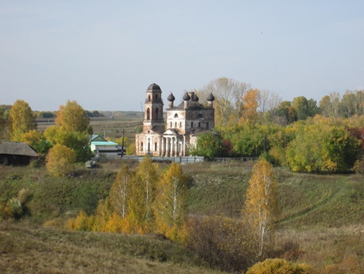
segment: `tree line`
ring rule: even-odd
[[[228,78],[220,78],[211,82],[204,89],[194,91],[200,93],[212,92],[216,98],[215,103],[216,127],[214,132],[207,132],[198,136],[197,146],[190,149],[191,155],[199,155],[211,158],[222,156],[227,157],[231,156],[236,157],[263,157],[273,164],[279,166],[288,166],[292,171],[326,173],[357,171],[364,172],[364,162],[363,158],[364,144],[364,91],[346,91],[342,98],[339,93],[332,93],[322,98],[318,107],[315,100],[299,96],[290,101],[281,101],[278,95],[272,92],[253,89],[248,85]]]

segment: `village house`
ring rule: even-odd
[[[1,143],[0,144],[0,164],[7,165],[27,165],[31,162],[30,161],[38,157],[39,156],[35,150],[27,144],[23,142],[3,142]]]
[[[203,132],[209,131],[214,128],[214,111],[213,102],[215,98],[211,93],[207,98],[207,105],[205,106],[199,103],[199,97],[193,92],[185,93],[182,99],[183,101],[178,105],[174,105],[175,98],[172,92],[168,97],[168,107],[166,110],[166,118],[163,114],[163,108],[162,91],[159,85],[153,83],[148,88],[146,92],[146,97],[144,107],[143,133],[136,135],[136,155],[166,156],[164,157],[189,156],[189,147],[196,145],[197,135]]]
[[[91,151],[96,155],[94,156],[100,157],[100,156],[108,158],[109,157],[121,157],[122,153],[122,146],[114,142],[110,141],[108,141],[99,135],[92,135],[90,138],[90,147]],[[124,147],[124,153],[122,154],[125,154],[125,149]]]

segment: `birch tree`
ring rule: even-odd
[[[249,181],[249,185],[246,196],[245,206],[243,212],[254,236],[258,246],[258,256],[260,257],[263,255],[268,243],[269,237],[273,230],[273,225],[278,213],[277,206],[277,184],[275,180],[271,164],[265,160],[261,160],[257,162],[253,168],[253,173]]]
[[[133,223],[136,227],[136,228],[141,230],[140,233],[151,230],[153,223],[153,216],[154,218],[153,209],[153,205],[155,198],[156,187],[158,180],[157,167],[147,155],[139,165],[136,173],[135,182],[132,187],[131,191],[131,195],[129,205],[129,212],[128,217],[131,223]]]
[[[130,193],[131,184],[133,184],[133,180],[134,178],[132,173],[129,169],[128,165],[124,164],[119,170],[117,174],[116,178],[111,187],[110,192],[110,202],[114,211],[123,218],[125,218],[127,214],[128,210],[128,201]]]
[[[165,234],[174,229],[177,230],[181,228],[184,220],[184,214],[185,204],[188,187],[187,185],[188,183],[187,177],[183,174],[182,169],[180,165],[173,162],[167,172],[163,176],[158,185],[158,190],[155,207],[155,212],[157,227],[159,231]]]

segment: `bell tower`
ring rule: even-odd
[[[148,133],[151,131],[158,133],[163,133],[164,131],[163,105],[161,88],[157,84],[153,83],[148,88],[146,92],[146,98],[144,106],[144,114],[143,129],[143,133]]]

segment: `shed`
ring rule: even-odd
[[[39,156],[35,150],[34,149],[24,142],[4,142],[0,143],[0,164],[9,165],[28,165],[30,162],[30,160],[35,158]]]

